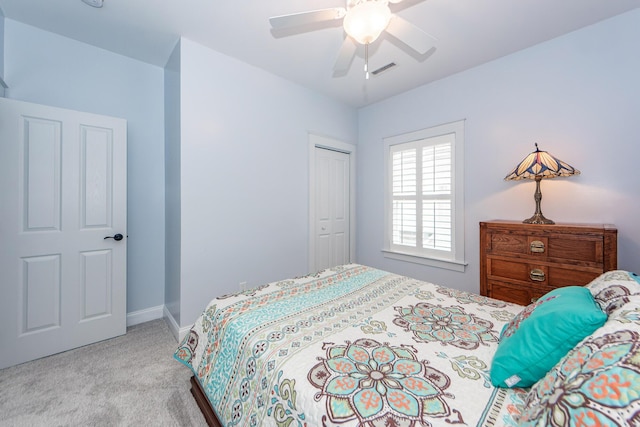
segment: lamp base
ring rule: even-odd
[[[541,176],[536,176],[535,179],[536,185],[536,189],[534,195],[534,199],[536,204],[536,208],[535,212],[533,216],[527,219],[523,220],[523,223],[532,224],[555,224],[555,222],[544,217],[541,210],[541,202],[542,196],[540,188]]]
[[[554,224],[556,223],[552,220],[545,218],[543,214],[541,212],[537,212],[531,217],[527,219],[523,220],[523,223],[532,224]]]

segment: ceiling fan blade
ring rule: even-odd
[[[387,32],[420,54],[424,54],[434,47],[437,39],[397,15],[393,15],[386,29]]]
[[[281,29],[306,25],[321,22],[335,20],[345,17],[346,11],[344,8],[339,7],[337,8],[324,9],[273,17],[268,19],[273,29]]]
[[[354,42],[350,37],[346,36],[342,45],[339,51],[336,61],[334,65],[334,76],[346,74],[348,71],[352,62],[356,52],[357,46]]]
[[[420,3],[426,0],[388,0],[389,4],[394,6],[391,11],[396,11],[398,10],[407,8],[419,3]],[[399,5],[397,6],[394,5]]]

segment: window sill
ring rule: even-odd
[[[387,258],[408,262],[455,271],[464,273],[467,263],[463,261],[432,258],[428,258],[404,253],[387,250],[382,250],[383,256]]]

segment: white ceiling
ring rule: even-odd
[[[0,8],[6,17],[152,64],[163,66],[180,36],[241,60],[356,107],[366,105],[567,33],[627,11],[640,7],[639,0],[404,0],[394,12],[438,39],[437,49],[423,56],[418,55],[391,37],[383,36],[370,46],[370,69],[374,70],[393,61],[397,66],[368,80],[363,79],[364,51],[360,49],[347,75],[333,78],[333,65],[344,36],[339,20],[333,25],[316,26],[316,30],[272,34],[268,17],[311,10],[345,6],[344,0],[104,0],[104,7],[99,9],[88,6],[80,0],[0,0]]]

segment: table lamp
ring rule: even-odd
[[[508,181],[512,180],[533,179],[536,183],[536,189],[534,195],[534,199],[536,203],[536,209],[534,215],[527,219],[523,220],[523,223],[536,224],[555,224],[552,220],[545,218],[540,208],[542,196],[540,189],[540,181],[543,179],[579,175],[580,171],[568,164],[558,159],[547,152],[539,150],[537,143],[535,143],[536,150],[524,158],[504,179]]]

